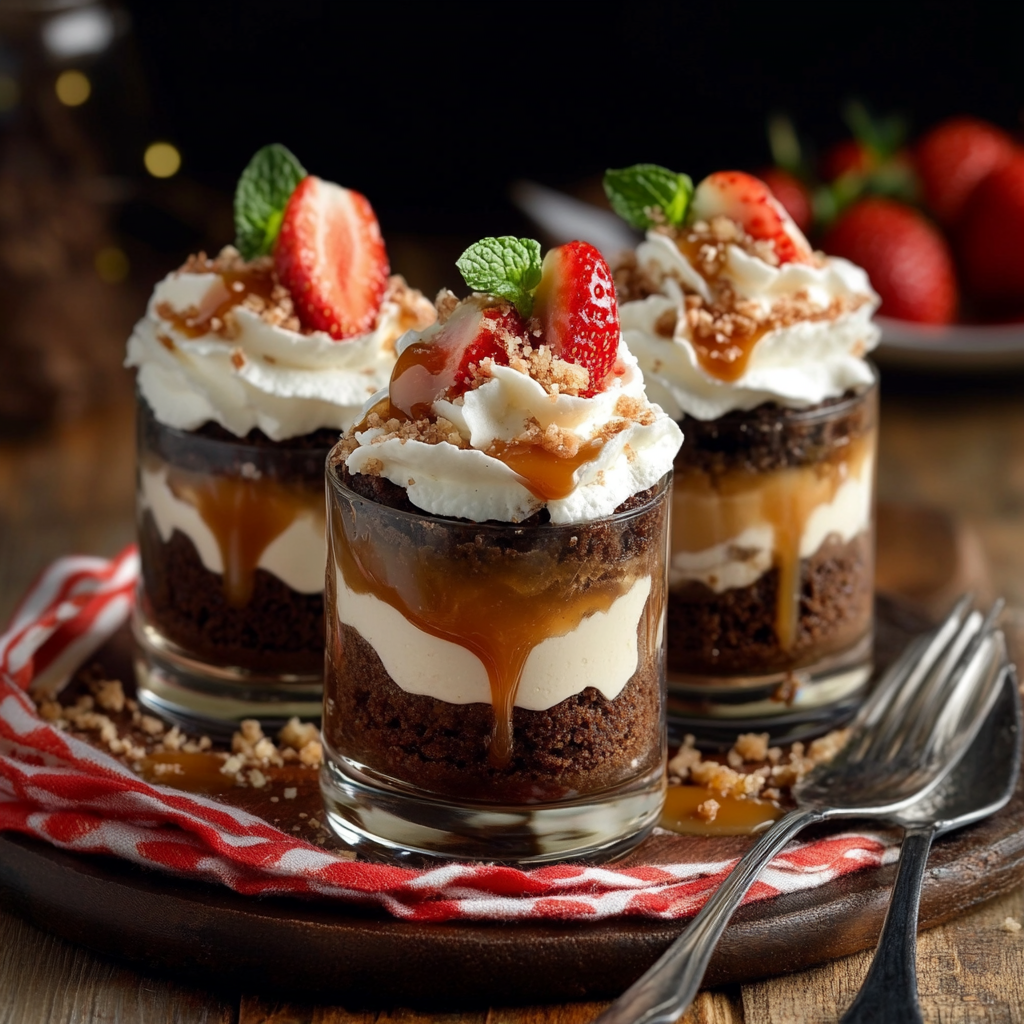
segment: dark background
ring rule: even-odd
[[[508,199],[512,183],[526,179],[601,201],[600,177],[605,168],[650,160],[699,177],[727,166],[756,171],[769,161],[766,122],[772,113],[788,113],[812,158],[848,135],[841,113],[847,100],[859,98],[877,115],[903,114],[913,135],[954,114],[972,113],[1022,136],[1024,100],[1024,3],[661,3],[633,0],[616,3],[353,3],[342,0],[0,0],[0,336],[0,436],[71,417],[112,400],[131,378],[120,370],[125,339],[156,281],[195,251],[215,252],[233,239],[232,194],[239,173],[256,149],[274,140],[288,145],[311,173],[366,193],[379,215],[392,267],[431,297],[441,285],[459,286],[453,262],[466,245],[487,234],[540,235]],[[117,30],[103,51],[61,59],[42,43],[50,18],[92,4],[108,10]],[[179,173],[163,180],[145,173],[143,154],[153,141],[171,142],[182,153]],[[61,105],[55,91],[58,75],[72,69],[88,75],[92,95],[80,106]]]
[[[385,232],[504,233],[508,182],[521,177],[570,188],[612,166],[652,160],[698,176],[724,166],[755,168],[768,160],[765,123],[771,111],[788,111],[802,135],[823,147],[846,134],[840,113],[845,98],[860,97],[878,114],[899,111],[919,130],[950,114],[970,112],[1017,130],[1024,100],[1024,4],[662,3],[634,0],[618,4],[556,2],[519,4],[282,2],[159,3],[137,0],[129,3],[149,90],[151,126],[181,146],[185,172],[210,185],[228,191],[253,150],[272,139],[289,145],[312,172],[366,192],[379,212]]]

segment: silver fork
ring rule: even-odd
[[[912,644],[882,678],[852,724],[848,743],[833,761],[812,771],[793,789],[797,805],[759,838],[681,935],[646,973],[595,1020],[594,1024],[672,1024],[694,999],[714,948],[730,918],[765,865],[800,831],[812,824],[843,817],[886,818],[924,796],[952,770],[973,739],[997,694],[1005,655],[1002,636],[993,629],[998,606],[985,619],[970,610],[971,598],[963,597],[942,625],[930,636]]]

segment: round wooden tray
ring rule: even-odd
[[[26,837],[0,834],[0,902],[41,928],[102,953],[204,984],[232,984],[245,989],[377,1004],[384,992],[391,1003],[417,1007],[477,1007],[615,997],[650,965],[686,924],[632,919],[591,923],[406,923],[373,911],[293,899],[253,899],[215,886],[185,881],[108,858],[68,854]],[[752,904],[738,911],[718,946],[706,976],[707,984],[731,983],[797,970],[874,945],[882,922],[895,869],[891,866],[852,874],[821,887]],[[1022,782],[1010,804],[996,816],[935,843],[921,900],[920,927],[933,927],[1024,880],[1024,786]],[[745,837],[702,838],[661,834],[649,838],[624,863],[656,864],[682,860],[719,860],[740,854],[751,842]],[[251,811],[274,815],[285,829],[319,808],[315,782],[308,777],[295,801],[259,805],[257,790],[236,790],[232,797]],[[879,601],[879,660],[884,660],[923,619],[906,603]],[[905,556],[916,535],[935,542],[935,528],[925,533],[911,515],[880,530],[880,565],[891,543]],[[115,643],[102,663],[127,679],[124,653]]]

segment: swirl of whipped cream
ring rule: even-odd
[[[646,398],[642,372],[622,341],[617,352],[623,372],[603,391],[589,398],[550,393],[536,379],[510,366],[492,365],[490,379],[455,401],[435,400],[433,414],[452,425],[468,448],[444,441],[432,443],[396,436],[379,426],[353,433],[358,446],[346,458],[350,473],[375,473],[406,489],[411,502],[428,513],[480,521],[520,522],[546,506],[553,523],[578,523],[609,516],[623,501],[655,484],[670,469],[683,437],[675,422]],[[523,477],[487,451],[498,443],[510,443],[536,427],[543,432],[569,432],[582,444],[602,439],[595,458],[575,468],[571,494],[544,501],[531,491]],[[410,332],[399,341],[399,354],[437,328],[422,333]],[[384,389],[367,402],[364,415],[388,395]]]
[[[821,314],[770,328],[755,342],[748,362],[737,380],[722,380],[701,365],[686,312],[685,294],[695,294],[711,306],[714,297],[708,281],[668,235],[652,230],[636,250],[637,269],[656,290],[646,298],[620,303],[619,311],[624,340],[638,361],[647,382],[648,393],[676,420],[685,414],[708,421],[733,410],[747,410],[769,401],[801,409],[871,382],[873,375],[863,356],[877,344],[880,332],[870,320],[880,301],[863,270],[842,258],[826,257],[815,265],[793,262],[775,266],[730,243],[718,279],[729,286],[736,298],[752,303],[770,319],[770,311],[781,302],[797,300]],[[661,325],[674,322],[668,333]]]
[[[395,360],[394,342],[411,324],[428,324],[433,314],[431,303],[393,278],[373,332],[338,342],[324,332],[301,333],[269,320],[242,304],[231,309],[234,322],[230,339],[212,330],[191,338],[175,322],[198,310],[213,308],[228,294],[221,274],[182,270],[173,272],[157,284],[144,317],[136,324],[128,344],[126,366],[138,368],[138,387],[160,423],[190,431],[212,420],[240,438],[256,427],[275,442],[303,435],[321,428],[346,429],[354,422],[366,398],[387,383]]]

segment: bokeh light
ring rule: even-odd
[[[153,176],[159,178],[168,178],[177,173],[181,165],[181,156],[177,148],[168,142],[154,142],[147,147],[144,156],[145,169]]]
[[[115,246],[108,246],[98,250],[95,256],[94,265],[98,276],[106,284],[117,284],[122,282],[127,278],[130,268],[130,264],[127,256],[123,250]]]
[[[91,82],[85,74],[76,70],[70,69],[62,72],[58,77],[55,84],[55,90],[59,101],[66,106],[75,107],[82,105],[88,100],[92,89]]]

